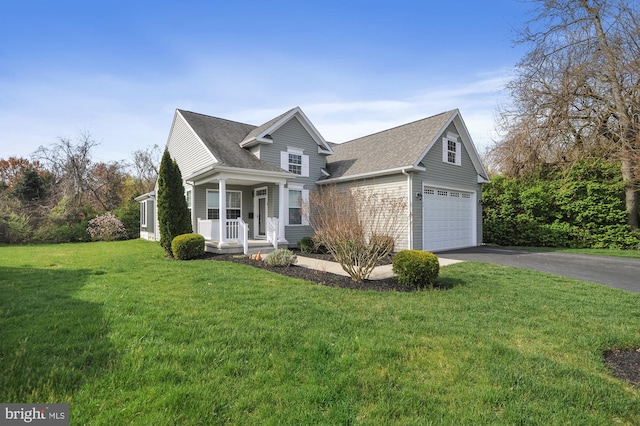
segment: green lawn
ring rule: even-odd
[[[71,404],[71,424],[148,425],[245,424],[511,424],[640,424],[640,391],[612,377],[602,362],[602,351],[615,347],[640,347],[640,295],[541,273],[470,262],[443,267],[441,277],[452,289],[411,293],[378,293],[329,288],[236,264],[211,261],[178,262],[165,259],[158,244],[140,241],[18,247],[0,246],[0,402],[54,402]]]

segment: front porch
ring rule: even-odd
[[[274,249],[288,246],[288,242],[285,238],[285,218],[287,190],[285,186],[290,173],[282,171],[264,172],[240,169],[230,169],[223,166],[216,167],[199,172],[187,178],[188,203],[191,208],[192,221],[195,232],[204,236],[207,252],[218,253],[239,253],[252,254],[258,251],[265,253]]]
[[[266,254],[278,248],[286,248],[289,244],[280,236],[280,222],[278,218],[268,217],[266,223],[266,234],[264,239],[250,239],[249,226],[241,218],[231,219],[205,220],[198,218],[197,223],[197,233],[204,236],[205,240],[205,251],[213,253],[223,254],[237,253],[254,254],[259,251]]]

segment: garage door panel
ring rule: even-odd
[[[424,187],[423,194],[423,248],[428,251],[445,250],[473,245],[473,218],[474,210],[472,193],[456,191],[433,187]]]

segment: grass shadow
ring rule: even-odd
[[[459,286],[464,286],[468,284],[465,280],[453,277],[439,277],[434,285],[434,289],[441,290],[449,290]]]
[[[77,270],[0,267],[0,372],[0,401],[20,403],[53,402],[68,402],[75,391],[86,381],[99,375],[113,364],[115,352],[107,336],[109,327],[103,316],[101,304],[78,299],[75,295],[86,283],[91,271]]]

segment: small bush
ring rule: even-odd
[[[122,222],[111,213],[108,212],[103,215],[98,216],[90,220],[88,223],[87,231],[93,241],[111,241],[122,240],[126,238],[127,232]]]
[[[404,285],[420,288],[427,287],[432,287],[439,273],[439,262],[437,256],[432,253],[418,250],[403,250],[396,255],[393,261],[393,271],[397,276],[398,282]]]
[[[185,260],[197,259],[204,255],[205,241],[204,237],[199,234],[189,233],[176,236],[172,241],[171,246],[173,255],[176,259]]]
[[[302,253],[306,253],[310,254],[315,252],[316,248],[315,242],[312,237],[308,236],[306,236],[299,240],[298,245],[299,248]]]
[[[296,255],[291,251],[287,249],[277,249],[272,252],[268,254],[264,259],[264,263],[270,266],[289,266],[296,263],[297,259]]]

